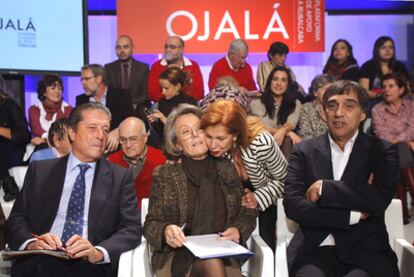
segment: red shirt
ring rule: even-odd
[[[197,100],[203,99],[204,95],[204,86],[201,72],[198,64],[194,61],[183,57],[184,61],[184,65],[182,70],[186,71],[189,76],[191,80],[190,84],[184,87],[181,91]],[[159,76],[167,67],[165,59],[161,59],[153,64],[149,73],[148,82],[148,95],[150,100],[157,102],[162,98],[162,92],[159,83]]]
[[[161,150],[148,146],[147,145],[147,149],[146,158],[143,167],[138,175],[135,180],[135,190],[139,209],[141,206],[141,199],[149,197],[150,192],[153,181],[152,173],[156,167],[165,163],[166,159]],[[108,160],[123,167],[128,168],[129,166],[127,162],[123,158],[123,151],[121,150],[111,154],[108,158]]]

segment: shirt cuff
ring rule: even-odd
[[[106,249],[100,246],[95,246],[95,248],[102,252],[104,257],[104,258],[101,262],[95,263],[98,264],[104,264],[112,262],[110,260],[110,259],[109,255]]]
[[[36,238],[32,238],[27,240],[19,247],[19,249],[20,251],[25,250],[28,244],[32,242],[37,240]]]
[[[48,136],[48,132],[44,132],[41,136],[42,139],[47,140]]]
[[[322,189],[323,181],[321,179],[320,183],[319,194],[320,197],[322,194]]]
[[[355,211],[351,211],[350,214],[350,219],[349,224],[352,225],[359,223],[361,216],[361,212]]]

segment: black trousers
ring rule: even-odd
[[[262,238],[266,243],[272,250],[275,253],[276,241],[275,233],[276,229],[277,211],[277,206],[273,205],[270,205],[265,211],[261,212],[259,212],[259,233]]]
[[[116,270],[112,269],[111,264],[103,264],[93,265],[82,259],[70,260],[66,260],[45,255],[36,255],[28,257],[20,258],[12,265],[12,277],[87,277],[91,276],[108,277],[116,277],[117,274]]]

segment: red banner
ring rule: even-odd
[[[247,41],[251,52],[267,52],[269,45],[275,41],[281,41],[287,44],[292,52],[317,52],[324,51],[324,30],[325,0],[259,0],[255,1],[249,0],[121,0],[117,1],[118,34],[126,34],[131,36],[135,45],[135,51],[141,53],[162,53],[166,38],[171,35],[180,35],[186,42],[186,53],[213,53],[226,52],[230,42],[236,38],[241,38]]]

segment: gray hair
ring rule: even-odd
[[[181,116],[188,114],[193,114],[199,118],[201,118],[202,112],[200,108],[196,106],[188,104],[180,104],[177,108],[170,113],[167,119],[166,123],[164,127],[164,143],[165,151],[170,155],[175,157],[179,157],[182,153],[182,151],[176,147],[177,141],[177,136],[175,124],[177,119]]]
[[[248,46],[247,42],[242,39],[234,39],[230,44],[228,49],[228,53],[237,53],[239,49],[245,50],[247,54],[248,50]]]
[[[337,80],[334,76],[326,74],[321,74],[314,77],[311,83],[310,89],[310,93],[315,93],[321,88],[328,84],[334,83]]]
[[[110,122],[112,117],[109,109],[99,102],[88,102],[76,107],[71,113],[69,117],[69,125],[72,129],[77,130],[78,124],[84,119],[83,116],[83,112],[87,110],[94,111],[101,111],[106,114],[109,118]]]
[[[83,66],[82,67],[81,69],[82,71],[87,70],[91,70],[94,76],[96,77],[100,75],[101,77],[102,75],[102,81],[105,82],[106,75],[105,72],[104,67],[98,64],[88,64]]]

